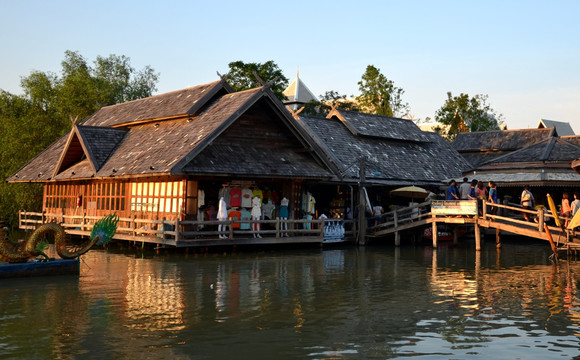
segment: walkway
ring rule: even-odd
[[[400,208],[371,219],[376,223],[367,229],[367,236],[371,239],[377,240],[391,234],[395,234],[395,244],[400,245],[400,234],[405,231],[416,230],[423,230],[431,226],[433,234],[438,234],[438,228],[443,224],[451,224],[454,231],[454,242],[457,242],[459,225],[472,226],[476,242],[476,249],[481,250],[481,231],[487,229],[495,230],[498,245],[501,232],[509,233],[548,241],[552,244],[555,251],[570,250],[580,250],[580,233],[554,226],[554,217],[550,212],[540,209],[535,211],[525,210],[516,206],[503,205],[484,203],[482,214],[470,215],[438,215],[431,212],[431,202],[426,202],[412,206]],[[433,237],[433,246],[437,247],[440,243],[437,235]],[[524,212],[534,221],[524,221]],[[492,211],[487,212],[487,209],[495,209]]]

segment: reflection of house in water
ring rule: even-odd
[[[580,299],[578,295],[578,279],[580,275],[580,267],[569,263],[527,266],[524,272],[520,269],[513,272],[505,270],[513,266],[518,266],[514,263],[513,254],[497,253],[497,268],[485,268],[481,266],[481,252],[476,252],[475,269],[467,271],[439,267],[437,263],[438,251],[432,251],[432,268],[428,271],[431,275],[430,286],[434,295],[440,298],[435,303],[443,304],[448,303],[453,304],[459,308],[468,310],[470,315],[502,313],[509,309],[515,313],[525,312],[537,312],[532,314],[526,314],[531,318],[546,318],[546,326],[555,315],[563,315],[576,323],[580,321]],[[533,304],[539,298],[548,299],[552,306],[547,307],[545,316],[536,313],[543,310]]]
[[[132,259],[121,262],[115,261],[103,261],[104,257],[87,255],[83,258],[87,264],[89,269],[81,267],[82,273],[79,288],[90,293],[101,293],[103,297],[121,297],[123,306],[120,315],[126,318],[131,328],[142,330],[180,330],[185,326],[183,317],[185,306],[179,273],[174,265],[155,261],[144,261],[140,259]],[[195,303],[195,299],[190,299],[189,303]]]
[[[127,282],[125,288],[125,316],[130,319],[131,327],[144,330],[180,330],[184,328],[183,314],[185,307],[179,273],[172,269],[166,269],[167,264],[163,264],[163,272],[159,268],[159,263],[152,261],[137,261],[130,263],[131,267],[127,271]]]

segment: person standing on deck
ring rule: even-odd
[[[460,200],[467,200],[470,198],[468,197],[471,190],[472,186],[468,181],[468,178],[466,177],[463,178],[463,182],[459,187]]]
[[[475,178],[474,181],[473,179],[470,186],[470,190],[467,196],[467,199],[472,200],[477,200],[477,196],[476,189],[478,182]]]
[[[489,181],[489,188],[490,188],[489,192],[488,201],[494,204],[498,204],[498,196],[495,182],[491,181]],[[497,213],[497,209],[499,209],[495,206],[492,206],[490,212],[490,213],[494,215]]]
[[[524,210],[532,210],[533,206],[534,198],[532,194],[529,190],[529,186],[525,185],[523,191],[521,195],[521,205]],[[524,218],[526,221],[530,221],[529,214],[525,212],[523,214]]]
[[[459,200],[459,196],[455,180],[451,180],[449,183],[448,193],[447,196],[447,200]]]
[[[562,197],[561,207],[561,211],[562,215],[565,219],[565,226],[566,228],[570,220],[571,210],[571,209],[567,193],[563,193]]]

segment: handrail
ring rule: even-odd
[[[521,228],[523,224],[530,230],[530,226],[536,229],[538,233],[545,233],[544,224],[555,217],[548,209],[542,208],[534,210],[530,210],[517,206],[491,203],[482,199],[482,212],[476,217],[464,215],[463,221],[471,223],[476,221],[481,225],[488,227],[494,223],[488,223],[500,221],[507,225],[512,224]],[[456,216],[438,215],[433,215],[432,213],[422,209],[430,205],[430,201],[401,208],[395,209],[375,217],[369,218],[376,223],[368,227],[369,233],[376,232],[384,233],[410,228],[409,224],[415,222],[426,220],[417,224],[423,226],[427,224],[440,221],[438,219],[446,219],[441,221],[445,222]],[[518,214],[521,215],[525,213],[535,217],[534,221],[526,221],[518,218]],[[489,212],[487,207],[499,209],[499,211]],[[555,231],[561,231],[561,229],[556,227],[549,227]],[[570,234],[575,234],[573,231],[565,230]],[[418,207],[418,213],[412,212]],[[472,218],[470,220],[464,219],[466,217]]]
[[[313,236],[322,239],[324,235],[324,220],[291,219],[283,220],[279,218],[272,220],[256,220],[236,219],[203,221],[170,219],[144,219],[134,216],[119,218],[116,236],[118,238],[137,240],[161,239],[176,243],[180,241],[186,241],[192,238],[214,238],[224,234],[227,239],[233,239],[237,235],[273,235],[277,238],[292,236]],[[19,211],[19,228],[25,230],[34,230],[40,225],[47,222],[57,222],[70,233],[81,235],[89,235],[95,222],[103,216],[93,216],[84,214],[78,215],[69,215],[21,211]],[[234,229],[234,224],[250,224],[250,230],[244,230]],[[260,224],[260,231],[252,230],[254,224]],[[217,230],[218,225],[225,225],[226,231]],[[344,220],[350,224],[354,221]]]

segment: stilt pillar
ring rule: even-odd
[[[436,217],[437,216],[433,215],[432,230],[432,243],[434,248],[437,248],[438,244],[438,233],[437,226]]]

